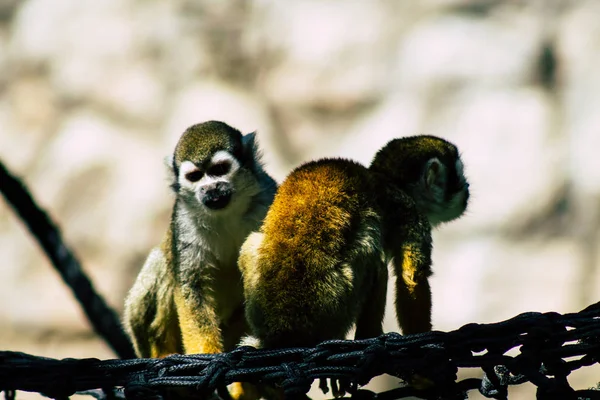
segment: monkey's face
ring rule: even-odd
[[[426,213],[431,224],[435,226],[441,223],[450,221],[457,218],[463,214],[467,207],[469,196],[469,184],[464,175],[464,167],[462,161],[458,155],[442,161],[435,157],[427,161],[420,183],[413,191],[413,196],[419,205]]]
[[[173,181],[171,185],[177,196],[186,205],[188,210],[201,217],[236,215],[245,211],[250,203],[251,198],[261,190],[253,169],[256,165],[255,161],[257,157],[253,132],[244,136],[239,131],[220,121],[208,121],[190,126],[182,135],[175,148],[174,154],[168,162]]]
[[[242,210],[248,204],[250,197],[256,193],[258,186],[256,180],[234,155],[224,150],[219,150],[207,160],[200,162],[182,161],[177,179],[178,195],[190,206],[198,211],[202,211],[204,215],[220,215]]]

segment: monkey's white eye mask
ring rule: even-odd
[[[236,158],[228,152],[224,151],[217,151],[207,164],[201,168],[189,161],[182,162],[179,173],[178,182],[181,189],[193,195],[197,201],[210,210],[220,210],[226,208],[230,203],[235,191],[232,178],[239,169],[240,165]]]

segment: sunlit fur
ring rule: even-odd
[[[322,340],[343,338],[355,323],[357,338],[376,336],[382,332],[382,321],[385,305],[388,260],[392,261],[397,279],[396,288],[396,309],[399,322],[404,334],[431,330],[431,296],[428,279],[431,274],[431,226],[459,217],[464,211],[468,200],[468,185],[462,173],[462,166],[456,147],[444,140],[430,136],[418,136],[393,140],[378,152],[369,168],[345,159],[326,159],[304,164],[293,171],[282,184],[259,232],[250,235],[241,249],[239,263],[243,276],[247,318],[254,336],[245,341],[264,347],[313,346]]]
[[[240,247],[250,232],[258,229],[274,196],[276,184],[263,169],[253,133],[242,136],[240,132],[221,122],[210,121],[189,127],[181,136],[169,165],[175,199],[170,226],[160,246],[152,250],[125,301],[124,324],[135,345],[136,354],[140,357],[162,357],[175,353],[214,353],[233,349],[247,329],[244,315],[241,276],[236,264]],[[216,209],[208,207],[203,203],[208,190],[214,190],[218,182],[231,196]],[[228,171],[213,167],[220,163],[230,163]],[[234,398],[245,397],[238,391]]]
[[[369,201],[375,188],[365,167],[347,160],[324,160],[305,164],[291,173],[279,190],[260,231],[251,235],[242,248],[239,264],[243,273],[246,299],[246,314],[253,332],[265,347],[311,346],[325,339],[342,338],[358,319],[357,336],[364,338],[380,334],[384,308],[387,271],[380,236],[380,218],[377,206]]]

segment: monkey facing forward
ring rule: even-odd
[[[175,199],[170,225],[160,246],[151,251],[125,301],[124,325],[134,344],[138,357],[162,357],[176,353],[216,353],[233,349],[247,329],[244,313],[242,280],[237,264],[240,247],[249,233],[259,228],[276,191],[276,183],[263,169],[254,133],[243,135],[237,130],[222,122],[208,121],[188,128],[182,135],[175,148],[169,167]],[[237,398],[243,396],[239,387],[231,394]]]
[[[264,348],[313,346],[324,340],[344,338],[351,327],[356,326],[355,339],[374,337],[381,334],[386,298],[387,264],[391,259],[396,277],[396,310],[399,324],[405,334],[429,331],[431,327],[431,295],[428,279],[431,274],[432,227],[459,217],[466,209],[469,195],[468,184],[463,173],[463,165],[456,147],[443,139],[431,136],[415,136],[392,140],[376,154],[369,168],[346,159],[324,159],[304,164],[294,170],[281,185],[259,232],[251,233],[240,251],[239,266],[243,276],[247,319],[253,335],[246,342]]]

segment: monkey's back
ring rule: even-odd
[[[333,159],[307,163],[294,170],[280,187],[263,225],[263,232],[271,239],[266,247],[273,247],[271,251],[276,251],[283,263],[280,267],[305,274],[315,273],[309,260],[326,260],[339,258],[344,250],[344,243],[348,240],[361,211],[370,202],[367,195],[370,182],[367,169],[360,164],[347,160]],[[319,268],[324,264],[318,263]]]
[[[379,234],[379,218],[373,199],[373,190],[369,172],[365,167],[353,161],[340,159],[328,159],[304,164],[293,171],[280,187],[263,225],[262,241],[256,258],[252,292],[247,297],[247,313],[254,330],[267,347],[296,346],[312,345],[323,340],[344,337],[356,319],[365,285],[371,285],[373,271],[368,271],[367,264],[362,258],[379,257],[378,240],[372,239]]]

